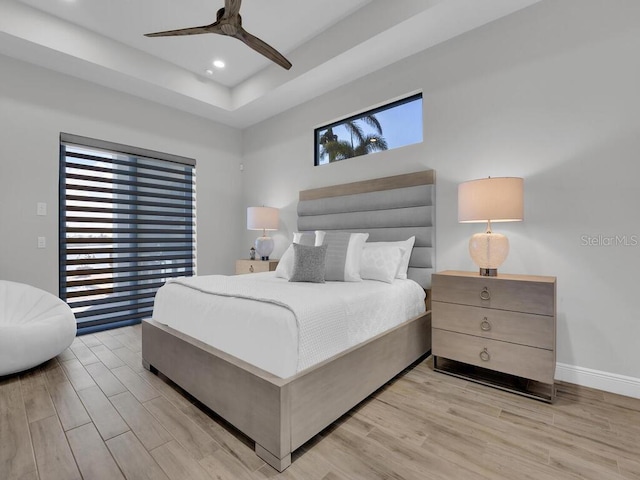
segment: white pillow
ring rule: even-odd
[[[398,269],[397,273],[395,278],[402,279],[407,279],[407,272],[412,251],[415,241],[415,236],[413,236],[408,239],[404,241],[388,242],[369,242],[365,243],[364,248],[366,249],[375,246],[396,246],[400,248],[404,249],[403,257]]]
[[[283,278],[289,280],[292,275],[294,266],[294,257],[293,244],[291,244],[284,253],[281,258],[276,268],[275,273],[275,277]]]
[[[275,276],[289,280],[293,274],[294,266],[294,256],[293,245],[290,245],[282,256],[275,271]],[[314,234],[305,232],[293,232],[293,243],[310,246],[314,246],[315,241]]]
[[[343,281],[350,282],[361,281],[360,270],[360,265],[363,247],[369,235],[368,233],[329,232],[316,231],[316,246],[328,245],[325,264],[325,281]]]
[[[376,280],[388,283],[392,283],[396,276],[404,255],[405,249],[395,246],[370,245],[362,250],[361,266],[360,273],[362,279]]]

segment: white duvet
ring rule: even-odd
[[[155,301],[153,318],[160,322],[282,378],[286,378],[420,314],[425,313],[424,290],[412,280],[396,280],[391,284],[373,281],[351,282],[328,282],[324,284],[294,283],[275,277],[274,271],[250,275],[228,276],[217,275],[174,279],[158,290]]]

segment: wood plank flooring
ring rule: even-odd
[[[559,384],[556,404],[550,405],[433,372],[430,357],[402,374],[293,454],[293,465],[280,474],[254,455],[253,443],[170,382],[141,368],[140,325],[76,338],[73,345],[60,356],[27,373],[0,378],[0,480],[27,479],[53,480],[88,479],[254,480],[275,479],[298,480],[407,479],[445,480],[456,479],[521,479],[552,480],[573,479],[640,480],[640,400],[567,384]]]

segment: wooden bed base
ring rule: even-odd
[[[249,437],[255,441],[256,454],[277,470],[282,471],[291,464],[291,453],[431,350],[431,313],[427,312],[367,341],[286,379],[280,378],[153,320],[142,321],[142,357],[145,368],[163,374]]]

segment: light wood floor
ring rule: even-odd
[[[293,465],[280,475],[256,456],[251,442],[166,381],[144,370],[141,365],[140,325],[77,338],[69,350],[35,370],[19,376],[0,377],[0,479],[80,479],[210,479],[257,480],[271,478],[310,480],[365,479],[594,479],[599,480],[640,479],[640,400],[560,383],[556,404],[550,405],[433,372],[430,358],[404,373],[295,453]]]

